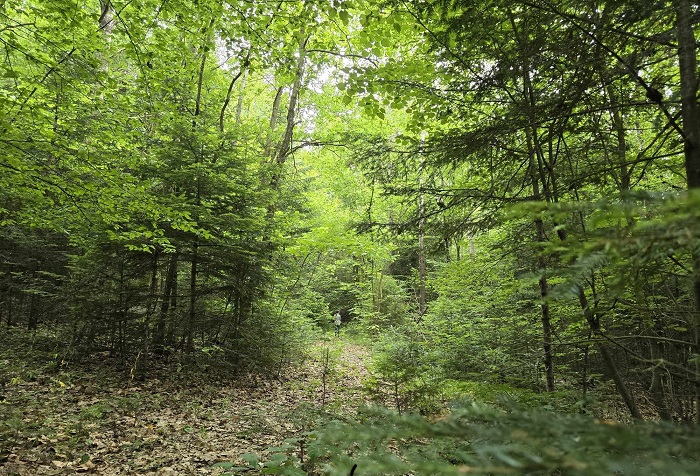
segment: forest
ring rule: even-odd
[[[700,128],[698,45],[699,3],[683,0],[0,0],[0,475],[377,475],[697,475],[700,471]]]

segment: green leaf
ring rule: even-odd
[[[258,455],[251,453],[245,453],[240,456],[243,460],[251,466],[253,467],[257,467],[260,461],[260,459]]]

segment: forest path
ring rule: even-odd
[[[73,372],[19,383],[7,388],[5,401],[0,407],[0,439],[6,439],[0,446],[0,476],[93,474],[106,475],[216,475],[223,471],[211,465],[223,461],[244,462],[239,456],[249,452],[265,456],[265,450],[307,430],[318,412],[349,414],[366,401],[363,386],[370,354],[367,348],[341,337],[314,343],[302,363],[284,368],[275,379],[252,374],[230,381],[216,381],[215,373],[156,377],[126,388],[122,377]]]

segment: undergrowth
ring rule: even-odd
[[[583,415],[558,413],[551,411],[516,408],[505,409],[469,401],[463,401],[452,406],[448,414],[435,418],[428,418],[415,414],[403,414],[382,408],[367,408],[351,419],[329,415],[321,416],[316,422],[316,429],[298,438],[287,439],[284,445],[271,448],[262,455],[245,455],[250,466],[236,466],[231,463],[219,463],[220,467],[228,468],[234,474],[255,469],[264,474],[303,476],[325,475],[347,476],[352,466],[358,464],[358,475],[458,475],[465,474],[488,475],[506,474],[549,475],[582,475],[605,474],[628,475],[696,475],[700,464],[697,449],[700,445],[700,432],[695,426],[682,426],[664,423],[620,424]]]

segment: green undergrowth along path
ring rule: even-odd
[[[356,475],[501,475],[693,475],[697,474],[698,465],[697,446],[700,442],[700,435],[696,428],[665,423],[628,425],[579,415],[540,410],[504,409],[468,401],[452,404],[450,412],[438,418],[428,418],[415,414],[399,414],[395,411],[378,408],[365,409],[353,419],[329,418],[319,424],[316,430],[306,433],[303,441],[290,439],[263,463],[254,460],[263,473],[302,476],[320,475],[345,476],[357,465]],[[304,451],[298,451],[302,441]]]
[[[370,355],[368,347],[337,339],[317,343],[315,351],[316,375],[327,375],[327,390],[336,398],[345,398],[349,405],[327,397],[324,405],[305,409],[305,430],[262,452],[242,455],[247,464],[241,465],[232,461],[217,464],[230,475],[249,474],[271,474],[297,476],[347,476],[356,464],[356,475],[496,475],[500,474],[565,475],[613,474],[618,475],[694,475],[700,467],[696,449],[700,441],[700,433],[696,427],[659,422],[628,424],[602,417],[566,411],[569,394],[545,395],[507,385],[440,379],[439,391],[429,395],[436,412],[424,412],[422,405],[402,408],[393,404],[397,401],[410,402],[411,392],[419,392],[416,382],[424,377],[405,374],[395,377],[400,398],[394,401],[377,384],[388,381],[387,365],[382,360],[378,345]],[[356,394],[351,383],[356,381],[364,390]],[[341,391],[332,392],[333,385],[344,387]],[[317,386],[323,389],[323,381],[316,381]],[[357,407],[364,400],[371,404]],[[387,405],[377,407],[378,400]]]

